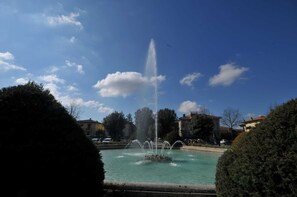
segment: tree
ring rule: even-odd
[[[152,110],[146,107],[139,109],[135,112],[135,125],[137,129],[137,139],[143,142],[143,141],[147,140],[147,138],[153,139],[155,137],[154,132],[154,125],[155,125],[154,121],[153,114]]]
[[[238,109],[228,108],[224,110],[223,115],[221,121],[222,124],[228,127],[231,132],[231,135],[233,139],[234,133],[234,129],[235,127],[240,125],[243,119],[241,114]]]
[[[232,130],[234,127],[239,126],[243,119],[241,114],[238,109],[228,108],[224,110],[223,115],[221,120],[222,124],[226,126]]]
[[[235,147],[232,145],[231,149],[223,154],[220,158],[217,165],[216,180],[216,190],[218,196],[297,196],[297,140],[297,98],[273,109],[266,118],[251,131],[240,138]]]
[[[125,140],[126,139],[131,139],[136,137],[136,128],[134,124],[133,125],[132,115],[130,114],[129,113],[126,117],[126,122],[124,130],[123,131]]]
[[[45,196],[102,196],[104,173],[103,165],[99,151],[89,139],[85,135],[83,131],[72,116],[71,117],[67,111],[54,97],[48,90],[44,90],[42,86],[30,82],[25,85],[16,86],[0,89],[0,122],[1,126],[0,135],[0,153],[1,157],[0,170],[1,177],[0,196],[22,196],[26,197]]]
[[[126,122],[126,120],[123,113],[115,111],[103,119],[103,123],[104,127],[108,132],[113,140],[120,140],[123,135],[123,130],[125,126]]]
[[[81,110],[78,104],[74,102],[71,102],[69,106],[66,108],[68,112],[71,116],[77,120],[78,119],[79,119],[81,112]]]
[[[171,110],[167,108],[159,110],[158,115],[158,134],[160,138],[164,138],[166,135],[167,134],[176,129],[176,122],[177,118],[176,114],[174,110]]]
[[[195,114],[194,116],[193,114],[190,124],[190,129],[194,138],[198,138],[206,141],[210,138],[213,132],[214,124],[212,119],[208,115],[202,114]]]

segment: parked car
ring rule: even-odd
[[[108,143],[112,141],[112,139],[110,138],[106,138],[101,142],[104,143]]]
[[[94,142],[100,142],[101,140],[101,138],[95,138],[97,137],[90,139]]]
[[[231,143],[231,141],[224,139],[223,138],[220,142],[221,145],[230,145]]]

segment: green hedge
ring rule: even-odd
[[[288,101],[288,102],[278,107],[269,114],[266,119],[238,142],[237,147],[230,150],[223,154],[219,160],[217,165],[216,182],[216,187],[218,196],[297,196],[297,99]]]
[[[101,157],[96,148],[91,141],[87,139],[82,130],[73,118],[60,103],[58,103],[48,90],[43,90],[43,87],[31,82],[25,85],[4,88],[0,90],[0,153],[1,157],[0,168],[0,196],[97,196],[101,196],[104,177],[104,171]]]

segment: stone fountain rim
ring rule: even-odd
[[[140,182],[126,182],[110,181],[106,181],[105,179],[104,184],[104,189],[123,190],[144,191],[148,192],[152,191],[156,192],[163,192],[184,193],[216,193],[215,185],[211,184],[205,185],[199,184],[195,185],[187,184],[174,184],[160,183]]]

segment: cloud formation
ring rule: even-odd
[[[160,76],[149,78],[141,75],[143,74],[136,72],[115,72],[117,73],[108,74],[105,79],[101,80],[100,80],[93,86],[98,89],[99,89],[99,92],[102,97],[117,97],[119,96],[126,97],[132,94],[139,92],[143,89],[144,86],[151,85],[156,81],[160,82],[165,80],[165,76],[160,75]]]
[[[209,79],[209,85],[214,86],[222,85],[223,86],[228,86],[232,84],[238,79],[239,79],[242,74],[248,70],[248,68],[244,67],[238,67],[234,64],[233,63],[229,64],[222,65],[219,67],[220,71],[219,74],[215,75]]]
[[[49,74],[51,75],[44,75],[37,78],[45,82],[50,83],[62,83],[62,85],[65,81],[64,80],[59,78],[58,76],[54,74]]]
[[[83,74],[84,74],[83,65],[78,64],[74,62],[70,62],[69,60],[65,60],[65,64],[69,67],[74,67],[78,73]]]
[[[192,86],[192,83],[201,77],[203,75],[200,73],[195,73],[197,72],[190,74],[189,74],[184,77],[184,78],[179,81],[181,85],[185,85]]]
[[[10,62],[13,60],[14,60],[14,56],[10,52],[6,52],[2,53],[0,51],[0,71],[4,71],[4,72],[6,71],[13,70],[26,71],[26,68],[19,66],[16,65]]]
[[[15,83],[19,85],[23,85],[29,82],[29,79],[27,78],[19,78],[15,80]]]
[[[179,108],[178,110],[183,113],[198,112],[198,113],[204,110],[204,107],[202,105],[198,105],[195,101],[185,101],[181,103]]]
[[[79,27],[79,29],[83,29],[83,26],[81,22],[77,20],[77,16],[78,18],[80,15],[80,13],[75,13],[71,12],[69,15],[65,15],[51,16],[46,17],[47,21],[48,24],[52,26],[67,25],[73,25]]]
[[[74,104],[75,105],[80,107],[84,107],[95,108],[98,112],[103,113],[111,113],[115,110],[111,108],[106,106],[102,103],[96,102],[98,101],[90,100],[86,101],[81,98],[72,98],[67,95],[68,96],[61,96],[57,99],[65,106],[70,106]]]

